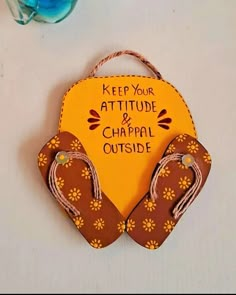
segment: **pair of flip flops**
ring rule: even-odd
[[[88,157],[79,139],[69,132],[61,132],[47,142],[38,155],[38,166],[45,182],[54,197],[71,219],[77,228],[93,248],[102,248],[112,244],[125,230],[134,241],[150,250],[158,248],[165,240],[174,228],[184,213],[199,193],[205,182],[209,173],[211,165],[211,158],[206,149],[194,138],[186,134],[180,134],[169,144],[162,158],[156,166],[150,181],[150,189],[132,211],[126,220],[116,207],[102,191],[96,169]]]

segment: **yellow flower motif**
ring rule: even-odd
[[[168,167],[168,166],[164,167],[163,167],[160,172],[159,176],[164,177],[165,177],[169,176],[170,172],[170,171]]]
[[[175,225],[176,224],[172,221],[168,220],[164,223],[164,227],[163,227],[165,231],[170,233],[173,229]]]
[[[199,151],[199,145],[194,141],[190,141],[187,146],[187,148],[190,153],[195,153],[193,154],[197,153],[198,149]]]
[[[38,166],[41,167],[45,166],[47,163],[47,158],[45,154],[41,153],[38,155]]]
[[[85,178],[86,179],[90,179],[91,177],[91,172],[89,168],[85,167],[82,171],[82,172],[81,176]]]
[[[210,157],[209,153],[206,152],[203,157],[204,160],[207,164],[211,164],[211,155]]]
[[[82,217],[77,217],[74,219],[73,220],[77,228],[79,229],[84,225],[84,221]]]
[[[132,231],[135,227],[135,221],[131,219],[129,219],[128,218],[126,227],[127,229],[126,228],[127,232]]]
[[[146,219],[141,223],[143,223],[143,227],[145,231],[151,232],[155,227],[156,226],[154,221],[153,220],[149,218],[150,219]]]
[[[57,177],[56,183],[60,190],[61,188],[62,190],[62,188],[64,185],[64,178],[63,180],[60,176],[58,179]]]
[[[191,184],[191,180],[186,176],[182,177],[184,178],[181,177],[178,183],[179,183],[179,187],[182,189],[188,189]]]
[[[144,203],[146,210],[151,212],[155,210],[156,204],[155,202],[149,199],[146,199]]]
[[[121,221],[121,222],[117,224],[118,231],[121,233],[123,233],[125,230],[125,221]]]
[[[94,225],[95,229],[100,230],[102,230],[104,228],[105,224],[104,220],[101,218],[100,218],[96,220],[93,225]]]
[[[101,240],[97,239],[95,239],[91,241],[90,245],[95,248],[98,249],[100,249],[102,246]]]
[[[188,169],[189,167],[185,165],[180,161],[177,162],[177,163],[179,167],[179,168],[184,169]]]
[[[168,154],[170,154],[174,152],[176,148],[175,148],[174,144],[170,144],[166,152]]]
[[[94,201],[93,199],[90,203],[90,206],[91,210],[96,211],[100,210],[102,205],[102,202],[99,200],[94,199]]]
[[[71,144],[70,143],[71,149],[76,151],[80,150],[81,146],[81,144],[79,140],[78,139],[74,139],[76,140],[73,140]]]
[[[60,141],[58,136],[56,136],[50,140],[47,144],[48,148],[51,149],[55,149],[59,147]]]
[[[182,142],[186,140],[187,136],[186,134],[180,134],[180,135],[176,137],[176,139],[178,142]]]
[[[175,197],[175,193],[173,189],[169,188],[165,188],[163,192],[163,198],[168,199],[166,200],[171,200]]]
[[[78,201],[80,199],[81,195],[80,189],[76,188],[72,188],[74,189],[70,189],[70,191],[68,195],[70,200],[74,201]]]
[[[72,158],[68,158],[70,159],[64,164],[62,165],[66,168],[68,168],[72,165],[73,161]]]
[[[145,247],[151,250],[154,250],[158,248],[158,242],[155,241],[155,240],[152,240],[148,241],[145,245]]]

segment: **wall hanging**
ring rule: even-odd
[[[113,53],[102,60],[97,64],[87,78],[76,83],[68,90],[63,99],[58,131],[56,135],[47,142],[38,154],[38,165],[44,180],[52,195],[90,245],[96,248],[102,248],[114,242],[125,230],[130,237],[140,245],[149,249],[155,249],[159,247],[172,231],[187,209],[198,195],[206,180],[211,166],[211,159],[209,154],[202,144],[198,141],[195,126],[189,108],[181,95],[175,87],[163,79],[160,73],[151,63],[138,53],[127,50]],[[129,75],[102,77],[94,77],[98,70],[104,63],[113,58],[118,57],[125,54],[135,57],[149,69],[153,77]]]

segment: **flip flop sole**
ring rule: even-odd
[[[162,244],[172,231],[183,214],[182,212],[179,216],[177,211],[176,216],[173,212],[180,210],[181,206],[176,206],[183,200],[184,196],[191,188],[196,180],[196,175],[191,166],[189,167],[184,164],[179,160],[171,160],[161,169],[156,183],[155,190],[158,197],[154,200],[150,197],[150,192],[138,203],[129,216],[126,223],[126,230],[130,237],[142,246],[151,249],[156,249]],[[187,159],[193,160],[198,165],[200,176],[198,176],[201,180],[199,185],[192,199],[191,203],[199,193],[203,186],[208,176],[211,166],[211,159],[209,154],[205,148],[194,138],[186,134],[181,134],[174,139],[169,145],[162,158],[172,155],[174,158],[176,154],[186,155]],[[187,207],[191,204],[186,201],[182,204]]]
[[[123,217],[118,210],[105,194],[101,193],[102,199],[96,199],[93,192],[93,185],[91,170],[88,164],[81,159],[70,157],[68,161],[57,167],[56,174],[56,186],[60,191],[68,203],[76,209],[80,214],[75,216],[66,210],[66,212],[77,228],[92,247],[97,248],[102,248],[111,244],[125,231],[125,222]],[[45,182],[51,192],[52,192],[49,183],[49,175],[51,166],[59,152],[72,153],[79,153],[86,154],[81,142],[75,136],[68,132],[61,132],[49,140],[38,154],[38,166]]]

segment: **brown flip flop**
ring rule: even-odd
[[[181,217],[199,193],[205,182],[209,173],[211,166],[211,157],[205,148],[194,138],[186,134],[181,134],[174,139],[169,145],[162,158],[154,171],[149,191],[137,205],[133,210],[129,216],[126,223],[126,230],[130,237],[142,246],[151,249],[156,249],[162,244],[171,232]]]
[[[85,151],[80,141],[75,136],[68,132],[61,132],[52,138],[42,149],[38,155],[38,165],[43,178],[52,194],[72,220],[75,225],[92,247],[97,248],[102,248],[114,242],[125,230],[125,222],[123,217],[114,205],[102,191],[101,191],[97,174],[95,169],[92,163],[87,156]]]

